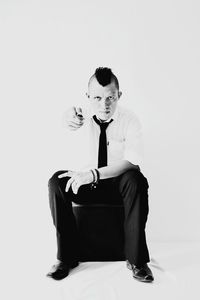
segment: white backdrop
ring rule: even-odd
[[[145,172],[150,184],[150,211],[147,232],[148,240],[165,241],[188,241],[200,239],[199,196],[199,155],[200,151],[199,132],[200,127],[199,118],[200,41],[199,36],[200,23],[199,2],[194,0],[142,1],[63,1],[59,0],[9,1],[0,0],[0,26],[1,42],[0,53],[1,65],[0,69],[1,125],[1,139],[2,203],[2,233],[5,237],[5,254],[12,258],[13,246],[16,253],[29,259],[30,252],[43,257],[49,245],[54,245],[54,231],[48,205],[47,182],[53,172],[66,167],[64,159],[67,152],[67,146],[62,143],[63,133],[61,127],[61,115],[68,106],[80,101],[86,101],[85,93],[88,79],[97,66],[110,66],[119,78],[123,95],[120,103],[129,107],[140,117],[143,127],[145,145],[146,167]],[[49,250],[54,258],[55,249]]]

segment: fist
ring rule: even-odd
[[[68,129],[72,130],[76,130],[80,128],[84,123],[84,118],[82,113],[82,109],[79,107],[72,107],[68,109],[65,115],[65,124],[66,124]]]

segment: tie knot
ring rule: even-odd
[[[101,131],[105,131],[110,123],[114,120],[112,119],[108,122],[101,122],[101,121],[97,119],[96,115],[94,115],[93,118],[96,123],[100,126]]]

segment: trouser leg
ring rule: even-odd
[[[148,213],[148,183],[146,178],[142,174],[142,173],[136,170],[129,170],[119,177],[119,190],[123,200],[124,204],[125,219],[124,222],[125,244],[125,254],[130,263],[139,266],[145,263],[149,262],[149,255],[147,246],[146,242],[145,229]]]
[[[72,201],[74,196],[71,190],[66,193],[65,190],[66,184],[69,178],[70,177],[66,177],[59,180],[58,175],[66,171],[58,171],[51,177],[48,183],[49,191],[49,200],[50,208],[54,224],[56,228],[57,242],[57,259],[67,263],[70,263],[78,260],[79,256],[78,249],[79,249],[78,240],[78,233],[75,218],[73,214],[72,207]]]

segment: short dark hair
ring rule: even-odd
[[[109,85],[113,80],[115,84],[118,90],[119,90],[119,83],[117,78],[113,73],[111,69],[106,67],[100,67],[96,69],[94,74],[92,76],[89,81],[89,85],[93,78],[96,78],[99,84],[103,86],[103,87]]]

